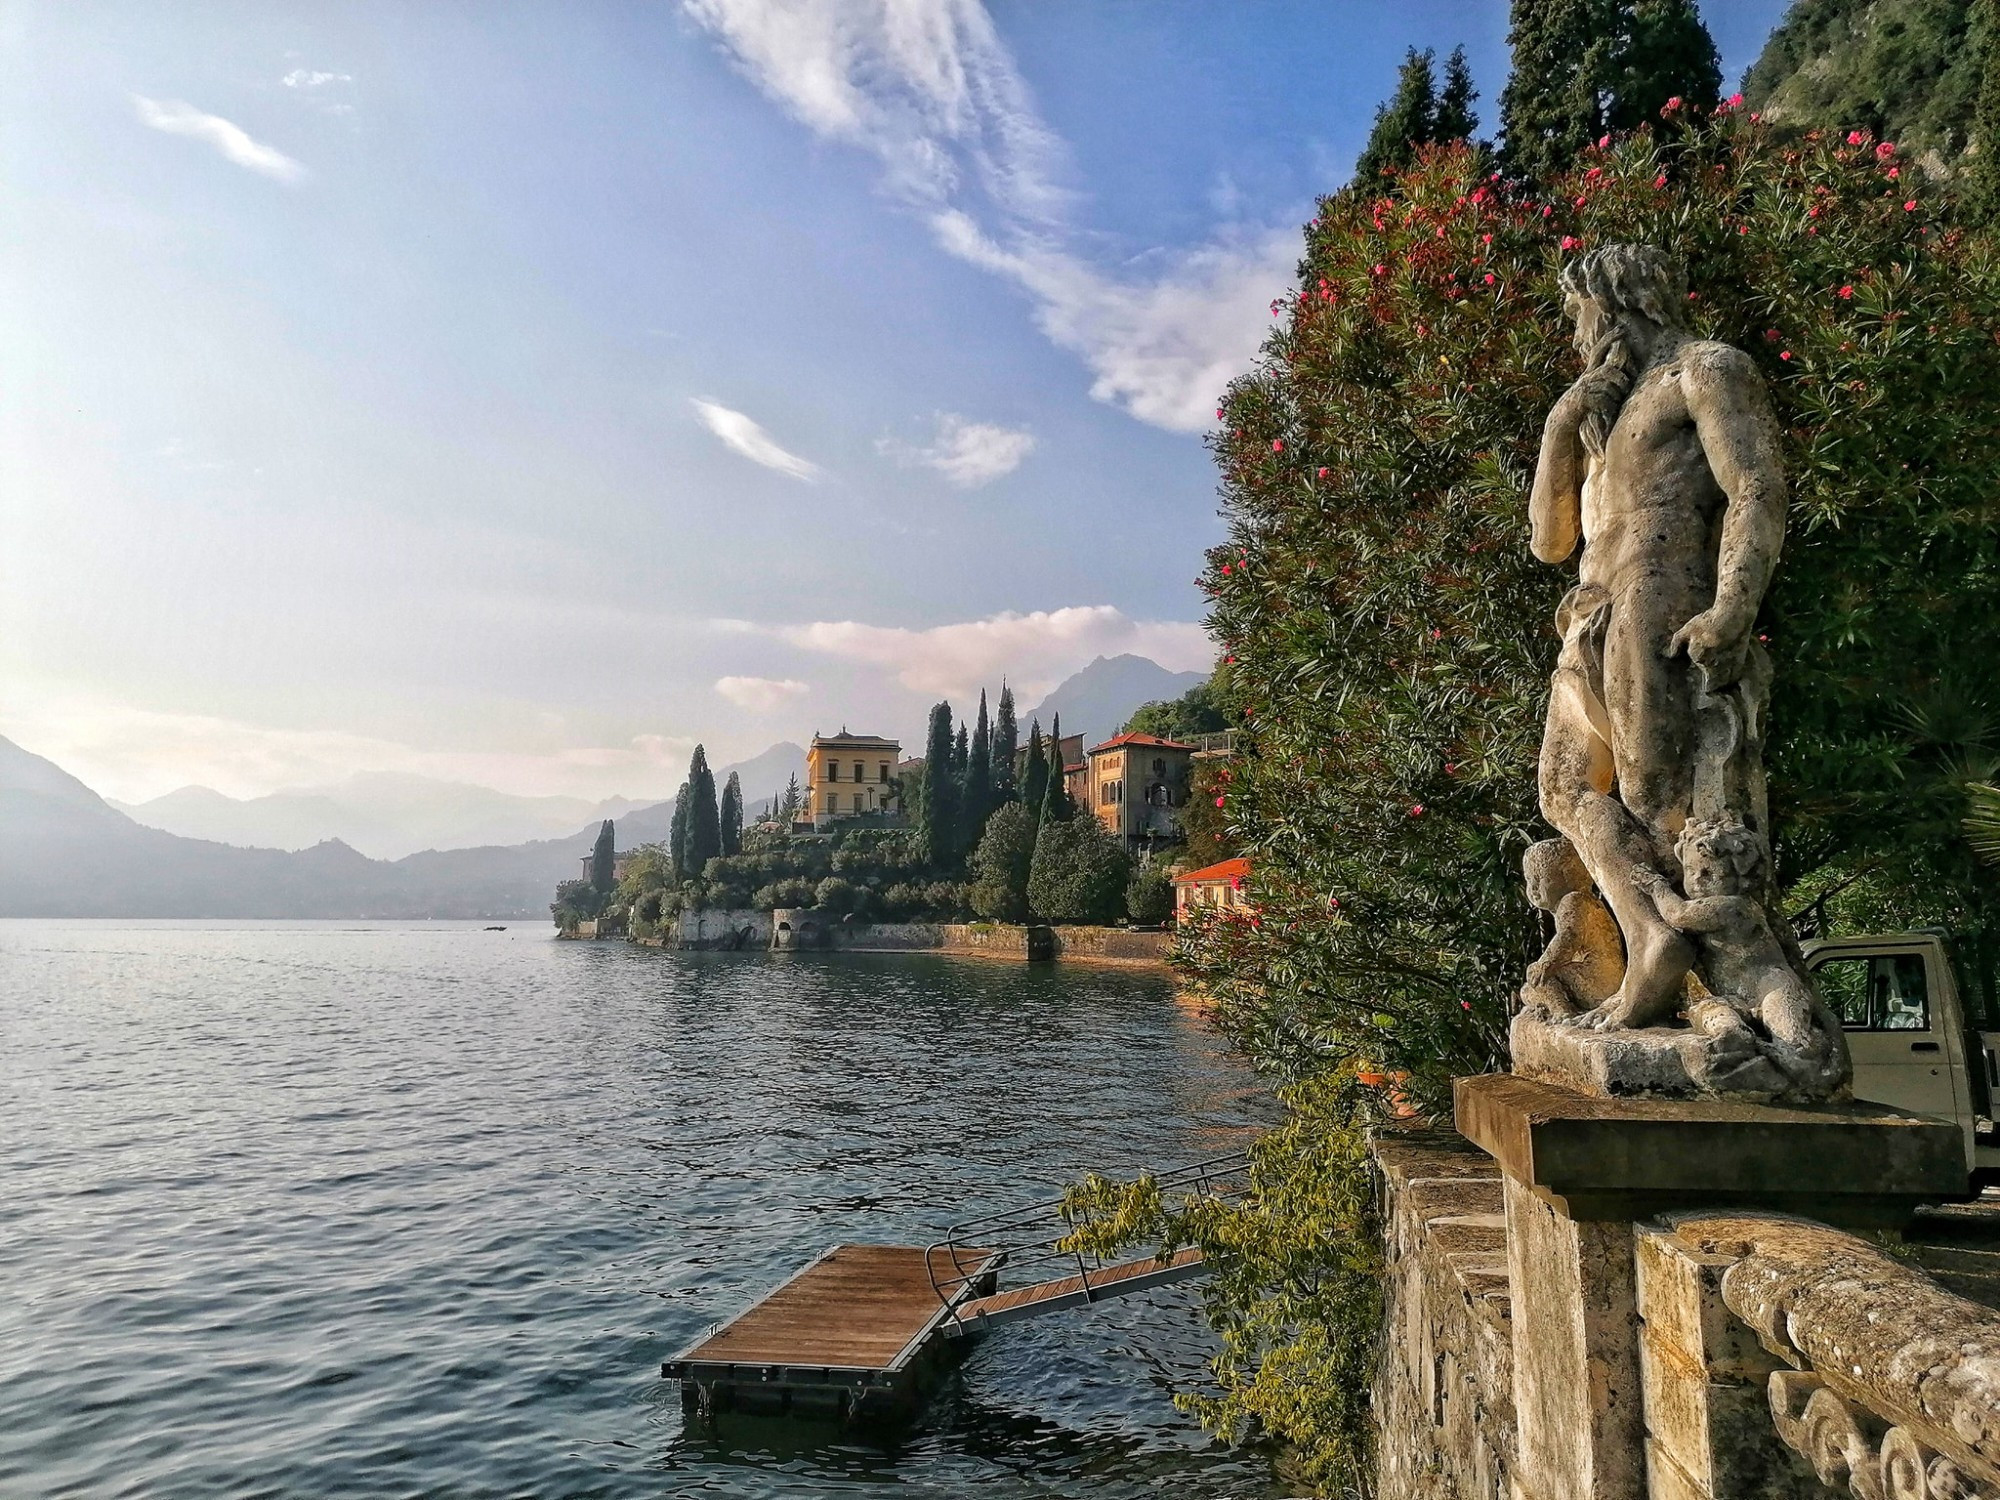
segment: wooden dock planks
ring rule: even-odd
[[[939,1282],[956,1276],[949,1252],[888,1245],[839,1245],[734,1320],[680,1356],[681,1364],[752,1365],[880,1371],[891,1371],[904,1351],[933,1327],[943,1311],[926,1256],[935,1258]],[[960,1252],[961,1263],[969,1273],[981,1264],[985,1252]]]
[[[1069,1276],[967,1301],[956,1309],[957,1316],[965,1325],[976,1326],[983,1321],[1001,1321],[1063,1305],[1074,1305],[1108,1298],[1155,1285],[1161,1285],[1199,1272],[1203,1262],[1201,1249],[1191,1247],[1180,1250],[1164,1262],[1151,1257],[1091,1271],[1088,1277]]]

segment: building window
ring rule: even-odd
[[[830,792],[823,795],[823,811],[828,814],[835,813],[836,794]]]
[[[839,778],[838,761],[828,760],[827,765],[826,779],[830,782],[837,782]]]
[[[879,764],[879,782],[886,785],[890,780],[890,765],[886,762]]]
[[[853,811],[858,814],[864,812],[864,797],[863,793],[857,792],[853,794]]]

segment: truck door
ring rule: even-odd
[[[1938,1001],[1944,985],[1930,980],[1925,946],[1870,944],[1866,951],[1844,951],[1838,941],[1812,954],[1808,962],[1822,995],[1842,1022],[1855,1066],[1855,1097],[1960,1123],[1970,1119],[1969,1081],[1964,1077],[1960,1043],[1948,1033],[1955,1020]]]

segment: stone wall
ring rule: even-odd
[[[683,910],[677,918],[676,943],[682,949],[746,951],[760,951],[770,946],[772,931],[772,913],[748,909],[710,909],[701,911]]]
[[[1378,1493],[1382,1500],[1509,1500],[1514,1447],[1513,1362],[1501,1174],[1493,1161],[1450,1130],[1383,1131],[1372,1145],[1382,1202],[1386,1258],[1383,1353],[1372,1396],[1378,1427]]]
[[[984,922],[968,924],[948,924],[942,928],[942,946],[944,951],[962,955],[995,957],[1021,961],[1046,959],[1054,956],[1050,929],[1045,927]]]
[[[935,923],[877,923],[844,921],[810,909],[781,909],[767,914],[768,946],[774,951],[831,951],[876,952],[930,951],[943,947],[946,928]]]
[[[1171,950],[1174,936],[1170,931],[1080,926],[1052,927],[1055,958],[1082,959],[1163,964]]]

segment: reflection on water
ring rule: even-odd
[[[1171,1407],[1171,1391],[1198,1381],[1210,1344],[1186,1286],[1001,1330],[982,1343],[915,1430],[887,1448],[825,1429],[734,1415],[720,1428],[689,1422],[657,1365],[832,1242],[927,1242],[949,1221],[1049,1192],[1083,1172],[1169,1163],[1230,1149],[1258,1114],[1260,1092],[1155,976],[1096,967],[1050,968],[910,955],[830,958],[662,954],[461,925],[0,923],[0,1168],[0,1494],[868,1496],[898,1494],[1266,1496],[1274,1491],[1261,1461],[1215,1450]]]

